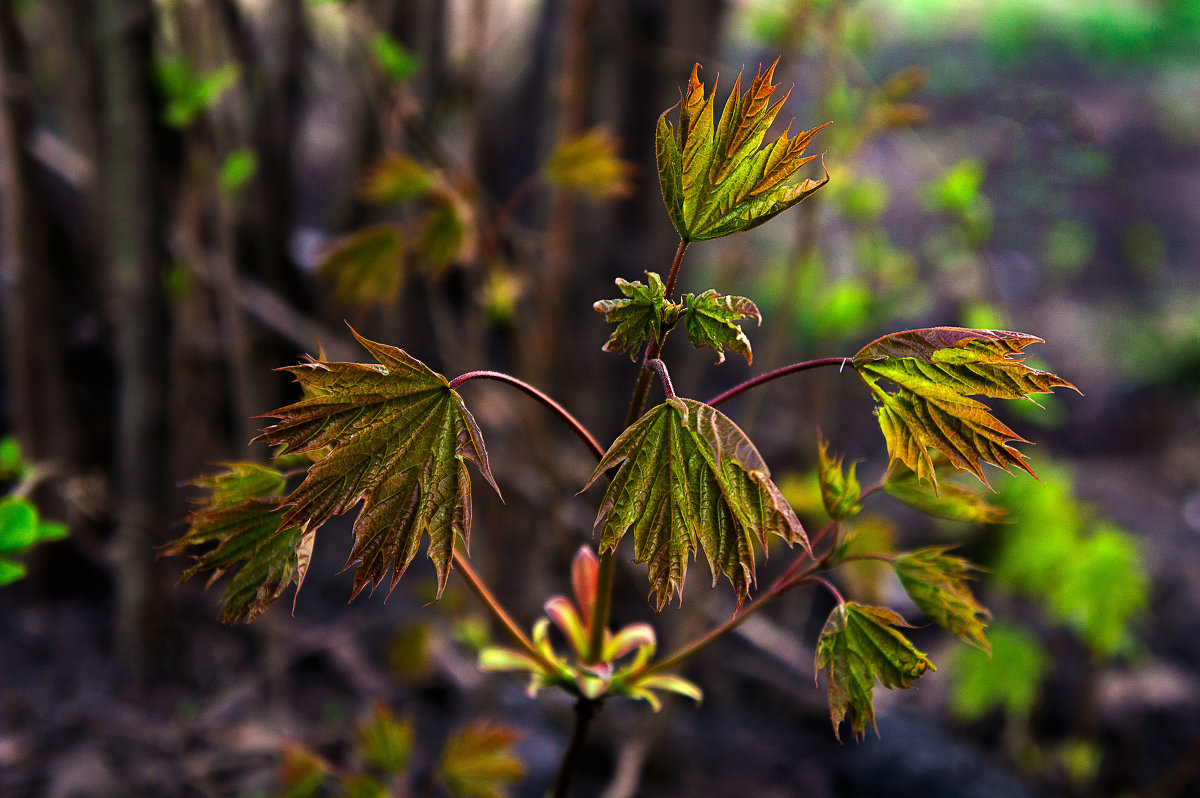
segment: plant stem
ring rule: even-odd
[[[777,595],[769,591],[761,597],[752,601],[724,622],[701,637],[682,647],[671,655],[655,662],[642,671],[645,676],[667,671],[675,667],[735,629],[750,617],[773,601]]]
[[[779,368],[737,385],[709,400],[707,404],[714,407],[760,385],[791,374],[810,369],[837,365],[843,367],[850,362],[851,358],[841,357],[830,357],[801,362]]]
[[[656,358],[648,361],[648,365],[650,365],[660,378],[665,395],[668,400],[674,400],[676,396],[670,376],[665,364],[662,360]]]
[[[649,343],[628,410],[624,425],[627,429],[640,417],[651,383],[653,372],[648,362],[659,357],[665,336],[661,333]],[[679,270],[688,242],[681,239],[676,251],[668,277],[664,285],[664,294],[667,301],[672,299],[674,286],[677,281]]]
[[[581,696],[576,702],[574,709],[576,715],[571,737],[556,777],[552,794],[554,798],[567,798],[570,794],[574,775],[578,768],[584,744],[592,721],[600,705],[599,701]]]
[[[484,607],[526,654],[552,672],[558,667],[543,655],[509,615],[470,565],[468,560],[456,550],[453,555],[454,570],[460,574]]]
[[[571,414],[557,402],[535,387],[515,377],[501,372],[489,371],[472,371],[459,376],[450,382],[449,387],[454,390],[463,383],[477,379],[488,379],[504,383],[514,387],[534,398],[548,408],[562,420],[599,459],[603,457],[605,451],[586,428]]]
[[[615,567],[615,550],[600,554],[597,591],[591,622],[591,634],[588,647],[588,662],[596,662],[599,658],[603,643],[604,633],[607,629],[611,607],[611,596]],[[661,333],[648,344],[646,354],[631,399],[624,425],[625,430],[641,416],[655,370],[648,363],[652,360],[656,360],[660,354],[665,335]],[[665,298],[671,300],[683,258],[689,242],[681,239],[677,247],[664,288]]]

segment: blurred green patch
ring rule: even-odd
[[[953,649],[951,665],[946,669],[951,682],[950,700],[953,713],[963,720],[975,720],[996,709],[1010,717],[1027,719],[1036,701],[1042,680],[1050,663],[1048,653],[1034,634],[1019,627],[999,622],[988,626],[988,637],[992,647],[991,655],[975,647],[960,646]]]

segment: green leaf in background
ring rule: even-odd
[[[438,175],[414,159],[400,154],[391,154],[383,157],[368,167],[358,187],[359,196],[368,203],[379,205],[389,205],[397,204],[426,195],[438,182]]]
[[[342,791],[339,798],[392,798],[393,792],[386,784],[369,775],[359,773],[342,780]]]
[[[438,774],[448,792],[455,798],[504,798],[508,793],[507,787],[525,774],[525,765],[514,749],[521,736],[517,730],[507,726],[480,721],[475,721],[453,734],[447,742],[438,765]]]
[[[498,493],[477,423],[446,379],[398,348],[370,341],[354,333],[355,337],[379,362],[373,365],[312,360],[288,369],[312,396],[267,414],[280,420],[257,439],[299,454],[329,448],[328,453],[310,467],[302,484],[286,498],[284,524],[296,524],[311,533],[333,516],[363,503],[354,525],[355,542],[347,564],[357,563],[353,591],[356,596],[367,584],[378,585],[391,569],[393,588],[417,553],[423,535],[429,537],[428,554],[437,571],[439,597],[447,582],[456,535],[468,546],[472,515],[471,485],[465,462],[470,461]]]
[[[1097,517],[1093,508],[1074,498],[1071,477],[1063,468],[1044,467],[1041,482],[1007,480],[1000,488],[1000,499],[1009,511],[1012,523],[998,533],[999,546],[992,567],[997,582],[1043,602],[1050,617],[1074,629],[1098,656],[1112,657],[1128,646],[1132,638],[1131,625],[1149,606],[1150,579],[1136,537]]]
[[[1050,656],[1034,634],[1010,625],[998,624],[988,629],[992,649],[990,654],[978,648],[958,648],[948,669],[951,682],[951,706],[955,715],[967,720],[975,720],[994,709],[1001,709],[1010,717],[1027,718],[1037,697],[1043,677],[1050,663]]]
[[[29,465],[24,461],[18,441],[12,436],[0,437],[0,480],[7,481],[15,481],[24,476],[29,471]]]
[[[647,272],[647,285],[637,281],[629,282],[617,277],[616,284],[626,299],[601,300],[594,303],[593,308],[604,316],[606,321],[617,326],[603,347],[603,351],[609,352],[629,350],[632,360],[641,351],[642,347],[658,336],[660,331],[674,325],[678,319],[680,308],[665,298],[665,287],[659,275],[654,272]]]
[[[936,669],[924,654],[916,649],[894,626],[909,627],[903,618],[889,609],[848,602],[837,606],[830,614],[817,642],[816,670],[825,669],[829,683],[829,700],[831,716],[836,735],[840,738],[840,725],[848,718],[855,737],[863,736],[868,721],[874,726],[873,688],[876,681],[888,688],[906,688],[929,669]]]
[[[633,187],[630,177],[634,168],[632,164],[619,158],[617,154],[618,142],[605,129],[597,127],[558,145],[542,169],[543,178],[552,185],[594,199],[613,199],[627,196],[632,193]]]
[[[976,599],[966,583],[978,569],[965,559],[945,554],[948,547],[930,547],[898,555],[893,561],[893,567],[904,589],[919,609],[937,624],[969,644],[989,652],[991,648],[983,632],[990,614]]]
[[[26,569],[24,565],[16,561],[0,555],[0,587],[22,579],[26,573]]]
[[[235,63],[228,63],[216,69],[203,73],[196,72],[184,56],[170,56],[155,61],[155,74],[164,97],[163,121],[169,126],[183,128],[191,125],[200,114],[214,106],[224,93],[238,82],[239,70]]]
[[[0,499],[0,554],[12,554],[24,552],[38,541],[38,513],[33,503],[23,497],[10,496]]]
[[[412,718],[396,719],[386,706],[376,702],[373,708],[371,719],[359,727],[359,748],[365,760],[370,764],[392,775],[403,773],[407,768],[411,754],[414,735],[414,726]]]
[[[334,280],[333,302],[343,306],[381,303],[396,299],[403,281],[405,242],[398,228],[390,224],[381,224],[364,228],[336,241],[321,259],[318,270],[321,275]]]
[[[732,421],[711,406],[689,399],[673,399],[648,411],[616,440],[597,466],[585,489],[611,468],[622,465],[608,486],[594,526],[601,534],[600,551],[613,552],[628,529],[633,531],[636,561],[646,563],[658,610],[662,609],[674,594],[682,591],[688,563],[699,547],[705,553],[715,584],[721,572],[731,581],[740,602],[747,598],[755,577],[754,541],[766,549],[768,533],[808,548],[808,540],[798,519],[770,478],[770,472],[754,445]]]
[[[1149,581],[1136,540],[1132,536],[1109,523],[1101,522],[1094,527],[1089,535],[1075,547],[1069,560],[1061,564],[1057,581],[1050,595],[1051,605],[1055,614],[1076,630],[1095,652],[1102,656],[1112,656],[1127,645],[1130,623],[1144,613],[1149,605]]]
[[[471,214],[469,206],[457,195],[448,191],[435,198],[416,246],[416,252],[420,258],[420,262],[432,274],[439,274],[462,256],[469,246],[471,231]]]
[[[1008,443],[1027,441],[994,417],[987,406],[968,395],[1015,399],[1074,385],[1056,375],[1029,368],[1021,354],[1025,346],[1043,340],[1025,333],[945,327],[905,331],[884,336],[860,349],[851,363],[881,406],[875,410],[892,460],[899,460],[937,490],[938,482],[929,448],[937,449],[957,468],[968,470],[988,485],[980,463],[989,462],[1010,472],[1013,465],[1033,474],[1022,455]],[[877,385],[882,378],[899,388],[893,394]]]
[[[403,81],[415,75],[421,69],[421,60],[419,56],[411,52],[401,43],[385,32],[377,31],[370,40],[369,47],[376,64],[384,75],[390,79],[398,82]]]
[[[219,182],[223,191],[235,195],[241,192],[255,175],[258,169],[258,160],[256,152],[251,147],[241,147],[228,154],[222,163],[219,174]]]
[[[787,96],[771,105],[770,98],[777,86],[771,83],[777,60],[764,73],[760,68],[747,91],[742,95],[740,73],[716,126],[713,120],[713,95],[706,96],[695,65],[681,101],[677,129],[666,120],[671,108],[659,117],[656,135],[656,154],[661,190],[671,219],[683,241],[707,240],[757,227],[806,198],[828,182],[828,175],[819,181],[788,182],[815,156],[801,157],[819,127],[788,137],[788,131],[760,150],[764,138]]]
[[[828,452],[828,444],[822,439],[818,440],[818,478],[822,499],[826,511],[833,520],[840,521],[857,514],[860,510],[861,489],[855,473],[856,465],[852,463],[847,473],[844,468],[844,460],[843,456],[831,457]]]
[[[1003,507],[993,503],[979,493],[948,480],[947,475],[941,472],[954,469],[945,458],[939,455],[933,458],[935,473],[939,474],[937,493],[933,491],[932,486],[922,483],[914,472],[898,460],[888,470],[883,481],[883,489],[892,497],[917,510],[935,517],[972,523],[997,524],[1006,520],[1007,514]]]
[[[308,534],[298,525],[285,523],[281,497],[284,485],[284,475],[272,468],[249,462],[227,463],[225,472],[196,480],[192,483],[211,492],[188,516],[189,528],[184,535],[163,548],[166,555],[191,554],[196,562],[183,572],[183,581],[206,570],[214,581],[233,567],[238,569],[222,597],[222,623],[252,622],[294,582],[298,589],[303,582],[316,534]]]
[[[748,363],[752,363],[752,352],[750,343],[737,321],[753,318],[760,326],[762,318],[758,309],[752,301],[744,297],[717,294],[716,290],[710,289],[699,295],[687,294],[684,298],[684,322],[689,342],[697,349],[707,347],[718,353],[717,364],[725,361],[724,348],[744,356]]]

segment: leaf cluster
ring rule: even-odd
[[[625,298],[597,301],[592,307],[616,327],[603,347],[603,351],[629,351],[632,360],[652,341],[660,341],[682,318],[689,342],[696,348],[710,348],[718,354],[718,364],[725,361],[724,351],[728,349],[744,356],[749,364],[753,359],[751,343],[737,322],[751,318],[761,325],[762,316],[754,303],[745,297],[721,295],[711,289],[699,295],[688,293],[678,303],[666,298],[664,282],[656,272],[647,272],[647,283],[629,282],[617,277],[616,283]]]

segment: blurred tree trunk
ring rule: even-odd
[[[117,416],[115,516],[117,524],[114,551],[117,578],[116,645],[121,656],[140,674],[155,670],[163,639],[157,636],[165,627],[165,594],[154,567],[154,547],[165,528],[167,427],[166,418],[167,320],[163,293],[159,241],[161,204],[155,199],[155,159],[154,107],[150,69],[154,18],[151,0],[102,0],[96,20],[104,102],[102,162],[105,250],[111,288],[110,308],[117,358]]]
[[[30,73],[26,45],[11,2],[0,2],[0,90],[3,98],[2,111],[4,184],[3,217],[5,289],[3,295],[6,377],[11,419],[24,450],[35,460],[54,460],[61,466],[74,462],[78,431],[66,368],[62,290],[50,254],[48,216],[31,149],[35,116],[33,79]]]

